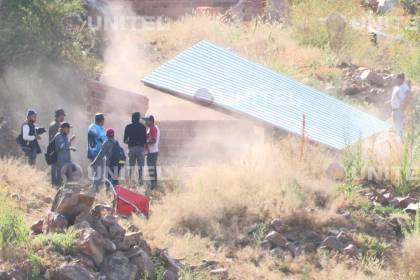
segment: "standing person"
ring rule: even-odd
[[[409,98],[410,100],[411,86],[411,80],[406,83],[405,78],[405,74],[402,73],[397,76],[396,83],[393,89],[391,99],[392,115],[395,129],[403,140],[404,128],[404,119],[405,111],[408,106]]]
[[[129,176],[131,180],[132,174],[137,162],[139,175],[138,180],[139,185],[143,184],[144,153],[144,147],[147,141],[146,128],[140,121],[141,115],[138,111],[132,114],[132,123],[127,125],[125,128],[124,137],[124,143],[128,145],[129,153],[128,152],[129,162]]]
[[[118,184],[118,180],[120,169],[124,165],[125,161],[125,156],[122,149],[119,145],[118,141],[115,140],[115,134],[114,129],[110,128],[106,128],[106,134],[107,140],[103,144],[97,156],[93,161],[91,165],[95,168],[94,169],[99,167],[101,170],[101,178],[97,179],[95,183],[97,190],[102,182],[103,177],[106,173],[108,179],[114,185]]]
[[[37,114],[35,110],[29,109],[27,112],[27,118],[25,122],[21,126],[21,132],[16,140],[19,145],[21,146],[22,150],[27,158],[28,165],[34,166],[36,162],[37,155],[41,153],[41,150],[38,141],[42,138],[38,134],[43,131],[39,131],[41,130],[46,131],[43,129],[39,129],[35,127],[35,125],[37,118]]]
[[[90,125],[88,129],[88,139],[87,156],[90,161],[94,161],[98,154],[101,149],[102,145],[107,139],[105,131],[103,127],[105,119],[103,114],[97,113],[95,116],[95,122]],[[93,169],[93,174],[95,185],[97,188],[101,182],[101,178],[102,176],[101,171],[104,166],[96,164],[97,165],[92,165]]]
[[[157,186],[158,175],[157,172],[157,164],[159,149],[160,136],[160,132],[159,128],[155,123],[154,116],[150,115],[150,116],[146,118],[146,124],[148,128],[147,137],[147,145],[146,143],[147,151],[147,160],[148,170],[151,182],[151,189],[155,189]]]
[[[58,182],[57,180],[58,186],[62,184],[63,179],[61,176],[61,171],[63,167],[67,164],[71,163],[71,151],[75,149],[71,145],[74,138],[69,139],[68,136],[70,132],[71,125],[67,122],[63,122],[60,126],[60,130],[53,139],[54,139],[54,144],[57,155],[57,159],[56,166],[58,173]]]
[[[66,115],[63,109],[60,108],[55,111],[55,116],[54,121],[51,122],[49,126],[49,142],[51,142],[55,136],[56,136],[60,129],[61,123],[63,123]],[[60,184],[60,173],[57,167],[56,163],[52,164],[51,165],[51,179],[52,185],[57,186],[61,185]]]

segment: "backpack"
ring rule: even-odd
[[[112,155],[110,161],[110,166],[114,167],[115,166],[124,166],[126,161],[126,157],[124,149],[119,145],[118,141],[116,141],[112,149]]]
[[[49,143],[47,147],[47,150],[45,154],[45,159],[48,165],[52,165],[56,163],[57,163],[57,152],[55,148],[55,141],[57,137],[58,134],[57,133]]]

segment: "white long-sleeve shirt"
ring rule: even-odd
[[[22,128],[22,137],[24,141],[32,141],[36,139],[36,136],[30,135],[29,136],[30,128],[28,124],[24,124]]]

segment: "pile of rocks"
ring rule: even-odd
[[[391,92],[395,79],[395,75],[388,71],[384,70],[374,70],[352,64],[344,64],[340,66],[343,70],[343,77],[342,90],[345,94],[369,103],[373,103],[378,105],[383,104],[389,101]]]
[[[152,260],[152,250],[137,227],[132,225],[127,229],[123,228],[113,214],[112,207],[107,205],[101,204],[94,205],[95,195],[90,189],[75,185],[68,185],[60,189],[55,198],[50,212],[44,220],[40,220],[33,224],[31,228],[34,234],[39,234],[55,232],[64,232],[71,226],[76,230],[74,252],[71,256],[66,256],[67,261],[56,267],[47,268],[42,279],[53,280],[87,280],[91,279],[114,280],[157,279],[154,262]],[[158,254],[165,268],[164,279],[169,280],[178,280],[179,264],[163,251]],[[0,279],[13,279],[4,277]]]
[[[294,257],[299,255],[304,252],[314,251],[318,249],[324,249],[339,252],[352,257],[356,257],[360,255],[360,251],[349,236],[343,231],[328,230],[325,235],[312,230],[300,231],[288,231],[286,226],[282,223],[280,219],[274,219],[271,223],[272,230],[267,234],[261,245],[262,248],[268,250],[273,254],[279,257],[284,257],[288,255]]]
[[[382,188],[377,190],[373,188],[368,189],[361,189],[361,194],[369,198],[373,202],[380,205],[385,206],[391,206],[395,208],[400,209],[409,214],[415,215],[420,208],[419,199],[414,196],[416,195],[410,193],[405,196],[399,196],[394,193],[387,188]]]

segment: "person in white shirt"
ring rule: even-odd
[[[44,129],[39,128],[35,127],[35,123],[37,119],[37,114],[35,110],[29,109],[27,112],[27,118],[25,122],[21,126],[21,132],[17,139],[17,143],[21,146],[22,150],[27,158],[28,165],[35,165],[37,155],[41,153],[41,150],[38,141],[42,138],[38,135],[43,133]]]
[[[409,101],[411,90],[411,83],[409,80],[406,84],[405,77],[403,73],[398,75],[396,80],[396,84],[393,89],[392,93],[391,100],[392,115],[395,129],[402,139],[403,138],[404,126],[404,115]]]
[[[159,151],[160,133],[160,129],[155,123],[154,116],[150,115],[150,116],[145,118],[146,124],[148,128],[147,134],[146,153],[147,153],[146,158],[151,185],[151,189],[155,189],[157,186],[158,178],[157,167],[157,163]]]

